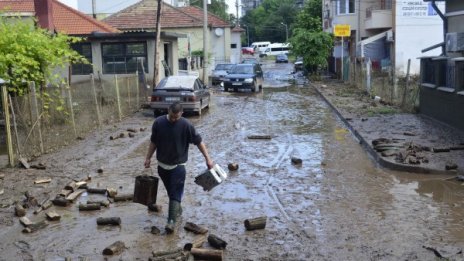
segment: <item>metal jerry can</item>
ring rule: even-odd
[[[213,188],[222,183],[227,177],[227,173],[217,164],[215,164],[213,168],[205,171],[201,174],[196,177],[195,178],[194,182],[199,185],[203,187],[204,191],[209,191]]]

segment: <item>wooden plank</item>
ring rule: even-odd
[[[81,189],[79,189],[77,190],[72,193],[67,197],[66,196],[66,200],[73,202],[75,199],[79,197],[82,193],[86,191],[87,190]]]
[[[33,222],[29,220],[30,219],[24,216],[20,218],[19,219],[20,223],[24,226],[27,227],[33,224]]]

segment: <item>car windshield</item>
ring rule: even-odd
[[[247,64],[251,64],[258,63],[257,60],[253,59],[244,59],[242,62],[242,63]]]
[[[231,71],[232,74],[253,74],[253,67],[251,66],[235,66]]]
[[[229,70],[235,65],[231,64],[218,64],[215,69],[216,70]]]

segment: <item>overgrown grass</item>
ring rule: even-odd
[[[374,107],[372,106],[367,109],[367,115],[369,116],[384,115],[391,114],[395,114],[400,112],[400,110],[396,108],[388,106],[382,106]]]

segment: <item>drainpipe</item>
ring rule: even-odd
[[[447,18],[444,15],[439,9],[436,4],[435,1],[436,0],[433,0],[431,3],[433,8],[441,18],[443,21],[443,34],[444,43],[442,46],[442,54],[443,56],[446,55],[446,38],[448,22]]]

